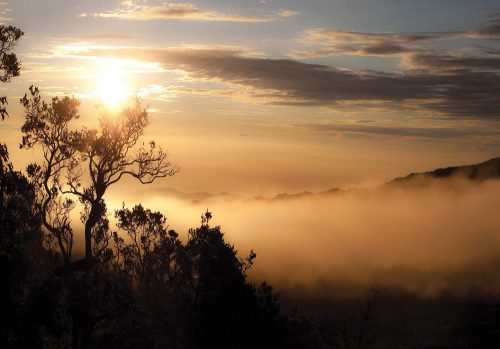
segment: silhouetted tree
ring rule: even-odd
[[[61,194],[64,181],[63,177],[76,153],[75,145],[79,134],[69,130],[69,123],[78,117],[79,102],[75,98],[64,97],[63,99],[53,98],[50,104],[43,102],[37,88],[30,87],[31,99],[25,96],[21,101],[25,109],[25,122],[22,127],[23,136],[21,148],[31,148],[39,144],[42,149],[43,161],[41,165],[35,164],[28,165],[28,173],[36,189],[38,202],[41,208],[41,214],[44,227],[49,233],[46,238],[50,245],[56,243],[62,256],[65,265],[70,264],[73,244],[73,231],[69,214],[75,206],[72,199]]]
[[[116,117],[101,115],[98,129],[85,128],[75,131],[70,130],[70,122],[78,118],[78,101],[74,98],[53,98],[50,104],[42,101],[38,88],[31,87],[29,96],[25,95],[21,102],[25,108],[26,120],[22,128],[24,134],[22,148],[41,147],[44,157],[41,165],[31,164],[28,171],[37,187],[42,207],[42,214],[44,226],[57,242],[66,266],[69,265],[73,241],[73,232],[69,215],[74,206],[74,201],[66,195],[76,196],[84,206],[81,216],[85,226],[85,260],[72,264],[72,269],[88,268],[93,261],[93,235],[106,210],[104,196],[109,187],[121,180],[123,176],[130,175],[144,184],[151,183],[158,178],[171,176],[177,172],[177,168],[168,161],[166,153],[152,141],[147,147],[143,144],[137,147],[139,140],[150,121],[148,113],[138,100],[132,108],[126,108]]]
[[[246,272],[252,265],[256,255],[253,251],[245,258],[239,257],[235,248],[226,242],[220,227],[210,227],[211,212],[203,214],[200,228],[190,229],[187,243],[180,242],[177,232],[167,229],[165,216],[157,212],[153,212],[138,205],[131,209],[123,208],[115,213],[121,233],[114,233],[115,249],[115,269],[124,277],[123,284],[132,285],[134,302],[130,310],[134,313],[121,322],[119,327],[126,337],[121,336],[113,344],[121,348],[128,342],[144,348],[252,348],[256,347],[273,348],[305,348],[303,322],[291,318],[281,310],[278,297],[270,285],[264,283],[257,288],[246,280]]]
[[[47,276],[48,264],[50,260],[47,252],[44,248],[40,224],[39,210],[36,204],[34,187],[23,174],[15,170],[9,159],[9,153],[6,145],[0,143],[0,295],[0,348],[16,348],[37,347],[41,345],[41,340],[36,317],[30,306],[34,290],[38,289]],[[13,77],[19,75],[20,64],[12,50],[24,32],[14,27],[0,25],[0,82],[8,82]],[[7,97],[0,97],[0,113],[2,120],[8,115],[6,108]]]
[[[141,325],[142,331],[136,331],[134,335],[147,338],[152,342],[151,347],[158,347],[185,348],[186,339],[185,322],[185,313],[191,298],[190,290],[191,278],[188,258],[184,246],[175,231],[167,229],[165,216],[158,212],[153,212],[138,205],[130,209],[126,208],[116,211],[117,225],[122,234],[114,233],[115,251],[115,269],[126,279],[126,283],[132,286],[135,291],[134,312],[136,318],[141,319]]]
[[[72,123],[78,116],[79,100],[70,97],[54,98],[49,102],[43,101],[38,88],[30,87],[29,92],[20,100],[25,110],[25,122],[22,127],[23,135],[21,147],[30,149],[37,147],[42,151],[42,162],[28,165],[28,173],[33,183],[48,246],[62,255],[62,266],[55,271],[65,277],[59,282],[61,294],[59,305],[68,318],[69,340],[73,348],[89,348],[93,334],[103,322],[110,321],[119,313],[119,308],[123,306],[123,296],[116,292],[109,291],[118,288],[119,282],[111,267],[114,255],[109,243],[112,239],[104,196],[108,188],[128,174],[144,184],[151,183],[158,178],[170,176],[177,172],[177,168],[168,161],[166,153],[152,141],[146,146],[138,142],[149,122],[148,113],[138,100],[132,108],[126,108],[115,117],[104,114],[99,117],[98,129],[72,129]],[[85,228],[85,258],[77,261],[72,260],[73,239],[74,231],[70,217],[71,212],[75,209],[75,197],[81,202],[83,209],[80,216]],[[147,262],[141,259],[141,268],[146,268]]]
[[[0,146],[0,286],[0,337],[0,347],[8,348],[36,346],[38,340],[37,333],[32,331],[29,326],[32,318],[28,312],[27,304],[33,288],[38,287],[46,273],[47,255],[44,251],[38,211],[33,200],[35,195],[34,188],[21,173],[14,171],[12,164],[8,160],[8,154],[5,146]]]
[[[256,255],[252,252],[246,260],[238,258],[236,252],[232,246],[226,243],[220,227],[210,227],[211,213],[207,211],[202,217],[202,223],[200,227],[189,231],[189,239],[186,246],[191,263],[193,283],[192,288],[193,300],[188,314],[189,318],[192,344],[196,348],[235,348],[244,346],[244,338],[255,336],[254,330],[247,325],[255,322],[257,305],[252,286],[245,281],[247,267],[251,264]]]
[[[15,27],[11,26],[0,25],[0,82],[8,82],[13,77],[19,76],[20,70],[20,63],[17,59],[17,56],[12,52],[18,41],[24,34],[21,30]],[[6,107],[7,99],[4,95],[0,99],[0,116],[3,121],[8,114]]]
[[[304,348],[303,331],[294,325],[294,321],[281,310],[278,296],[268,284],[264,283],[258,288],[247,281],[247,271],[252,265],[257,255],[252,250],[246,258],[239,257],[234,247],[225,241],[220,226],[212,227],[208,224],[213,216],[207,211],[202,217],[201,227],[189,230],[189,237],[186,248],[191,266],[192,302],[187,311],[188,335],[191,348]]]

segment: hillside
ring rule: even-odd
[[[493,179],[500,179],[500,156],[481,163],[469,165],[457,166],[436,169],[432,171],[417,173],[413,173],[406,176],[397,178],[389,182],[388,184],[403,184],[413,182],[420,182],[421,180],[436,179],[461,178],[473,181],[483,181]]]

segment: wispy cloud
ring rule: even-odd
[[[286,18],[287,17],[292,17],[297,16],[301,13],[300,12],[291,10],[284,9],[280,9],[280,10],[276,12],[276,14],[278,17],[282,17]]]
[[[498,40],[500,40],[500,12],[498,12],[488,21],[479,26],[476,30],[469,32],[470,36]]]
[[[12,20],[13,19],[10,14],[10,13],[12,10],[8,7],[8,3],[5,1],[0,1],[0,24],[4,24]]]
[[[184,2],[175,3],[171,2],[166,2],[156,6],[141,5],[137,5],[129,1],[123,1],[120,8],[106,12],[94,13],[82,13],[79,17],[86,17],[90,16],[104,18],[112,18],[132,20],[141,20],[145,21],[152,20],[166,20],[170,19],[183,20],[210,21],[233,22],[238,22],[257,23],[274,21],[280,18],[290,17],[298,15],[298,12],[289,10],[282,9],[272,15],[260,17],[256,16],[250,16],[233,13],[227,13],[209,9],[201,8],[193,4]]]
[[[32,73],[66,73],[70,72],[81,71],[82,69],[77,67],[49,64],[43,63],[29,62],[23,64],[23,73],[27,74]]]
[[[446,38],[457,35],[458,33],[379,33],[348,31],[337,29],[328,29],[320,28],[306,31],[300,40],[305,44],[320,47],[315,49],[298,51],[293,51],[292,56],[296,58],[305,58],[346,54],[353,55],[384,56],[401,55],[419,48],[420,44],[431,41]]]
[[[121,34],[106,33],[106,34],[85,35],[77,36],[58,36],[54,37],[57,39],[66,40],[89,41],[90,40],[104,40],[113,39],[126,40],[133,39],[133,36]]]
[[[406,56],[403,61],[405,66],[415,69],[426,69],[438,71],[464,70],[487,71],[495,72],[500,70],[500,51],[481,54],[467,53],[445,53],[437,51],[429,51],[425,52],[418,52],[412,53]]]

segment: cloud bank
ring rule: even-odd
[[[99,56],[128,57],[155,62],[162,65],[164,69],[185,71],[194,79],[215,81],[252,88],[255,96],[267,99],[267,103],[282,105],[322,106],[336,108],[371,107],[375,110],[399,110],[418,111],[424,115],[477,119],[500,119],[500,75],[495,71],[469,69],[465,68],[438,72],[429,70],[388,73],[377,71],[354,71],[336,68],[328,65],[306,63],[288,59],[273,59],[248,55],[248,52],[240,49],[220,48],[206,46],[202,48],[181,47],[164,49],[130,48],[111,49],[107,48],[90,50],[85,54]],[[496,62],[475,62],[477,64],[496,66]]]

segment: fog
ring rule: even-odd
[[[310,296],[354,296],[372,287],[403,291],[430,297],[448,294],[463,296],[473,293],[492,295],[500,294],[500,260],[499,256],[500,230],[500,181],[477,183],[455,180],[435,180],[424,184],[384,186],[368,189],[353,189],[319,194],[279,196],[275,198],[249,198],[233,195],[187,194],[168,189],[148,189],[143,187],[125,194],[122,190],[116,189],[108,200],[110,208],[120,206],[121,202],[113,200],[114,193],[129,206],[140,202],[146,207],[163,212],[168,218],[169,228],[178,231],[185,240],[188,228],[198,226],[201,213],[208,209],[214,214],[213,225],[220,225],[228,240],[244,256],[252,249],[256,251],[257,258],[249,276],[254,281],[266,280],[276,286],[279,291],[306,293]]]

